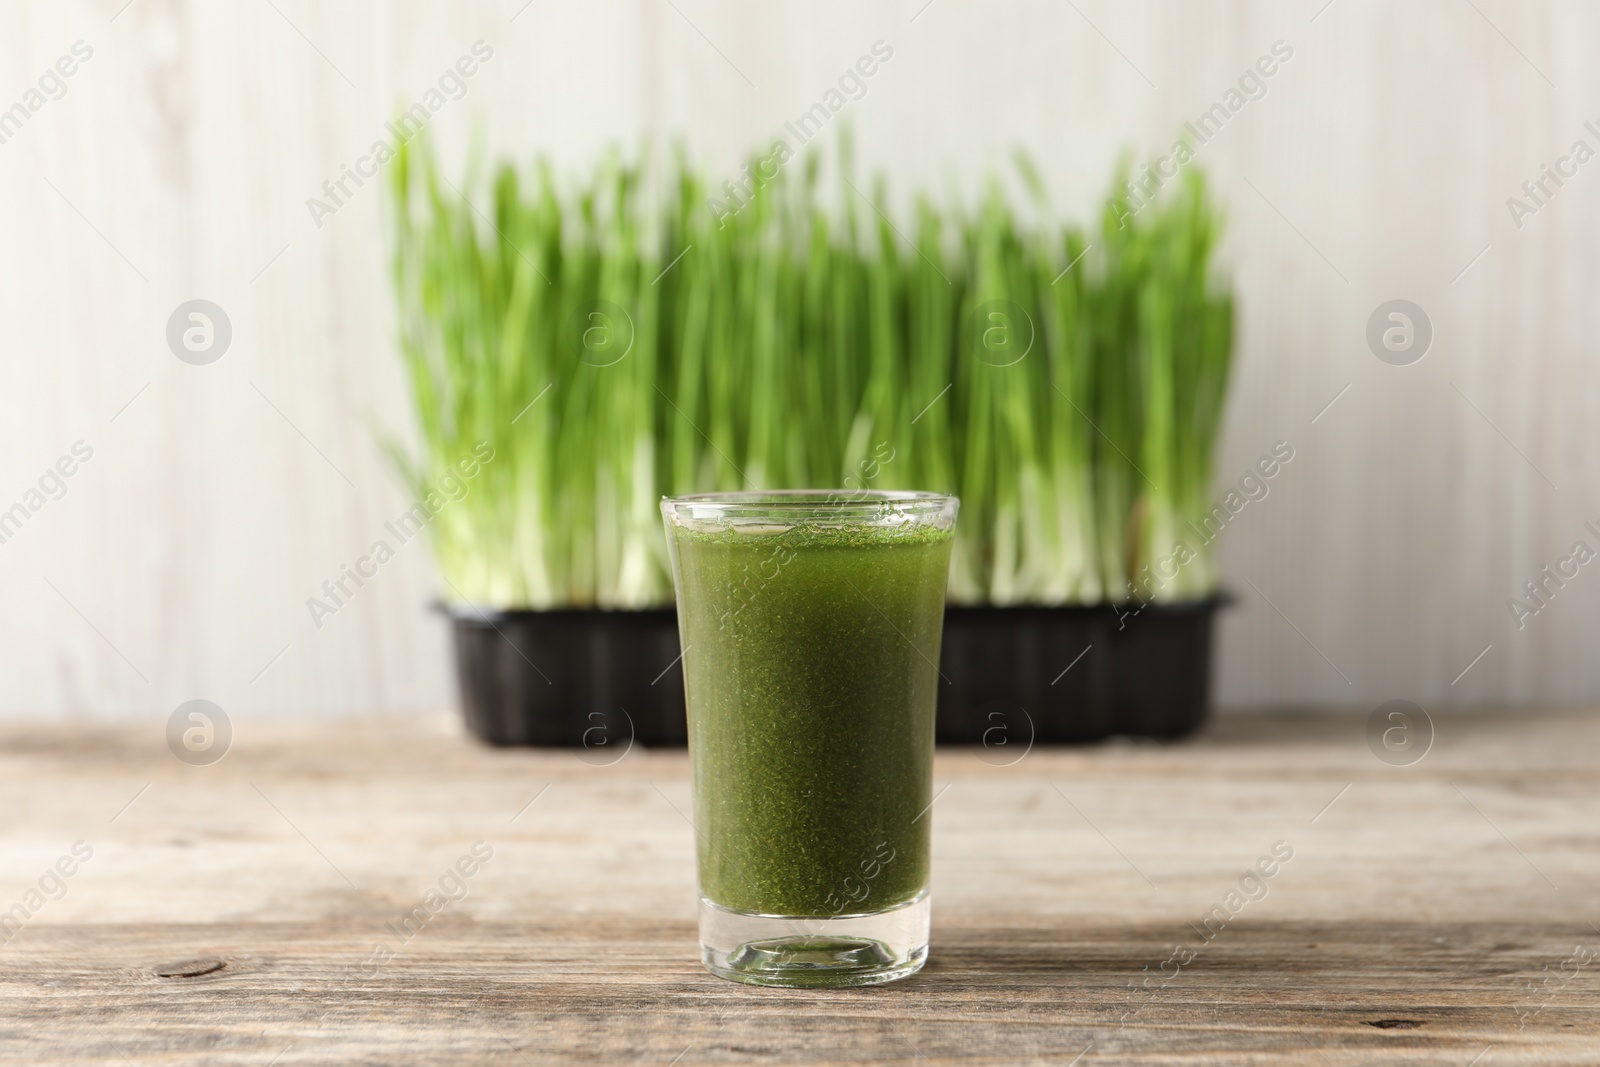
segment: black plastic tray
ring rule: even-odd
[[[445,609],[452,622],[459,685],[465,724],[476,737],[495,745],[580,746],[598,752],[608,747],[619,752],[631,739],[645,745],[684,745],[688,740],[676,610],[614,611],[583,610],[486,612],[453,606]]]
[[[949,607],[944,624],[937,737],[940,743],[1000,745],[1089,741],[1116,735],[1179,737],[1198,727],[1207,715],[1212,619],[1223,599],[1172,605],[1036,607]],[[453,607],[445,610],[451,619],[463,713],[470,732],[496,745],[580,746],[597,755],[621,752],[631,740],[652,747],[686,743],[685,706],[675,611],[486,611]]]
[[[942,743],[1082,742],[1118,735],[1177,737],[1191,732],[1203,722],[1208,709],[1212,620],[1222,598],[1177,604],[1042,607],[948,607],[945,617],[936,737]]]

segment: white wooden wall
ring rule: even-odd
[[[728,168],[813,103],[879,39],[895,52],[849,109],[863,164],[889,171],[897,188],[969,189],[1023,145],[1040,161],[1063,211],[1079,217],[1103,191],[1118,153],[1162,148],[1280,40],[1294,53],[1200,154],[1231,211],[1229,251],[1241,300],[1241,349],[1218,478],[1231,481],[1281,438],[1296,457],[1226,533],[1223,570],[1238,599],[1221,631],[1219,697],[1225,706],[1592,701],[1600,696],[1600,567],[1586,567],[1519,633],[1505,601],[1567,551],[1599,514],[1595,337],[1600,334],[1600,161],[1589,162],[1518,228],[1505,201],[1581,138],[1598,150],[1600,7],[1498,0],[976,3],[972,0],[742,4],[733,0],[479,0],[473,3],[257,0],[4,0],[0,32],[0,108],[11,106],[80,39],[94,54],[0,151],[0,510],[10,506],[80,439],[94,454],[0,551],[0,710],[15,715],[140,717],[159,724],[179,701],[204,696],[232,711],[339,713],[442,707],[454,698],[443,626],[425,610],[436,583],[423,544],[415,541],[319,631],[304,600],[366,548],[404,504],[374,443],[372,425],[408,425],[393,348],[379,189],[368,185],[318,228],[305,201],[368,148],[395,107],[414,102],[479,39],[494,52],[432,128],[462,159],[476,122],[489,150],[584,165],[608,145],[680,133],[710,165]],[[1363,341],[1368,314],[1392,297],[1420,303],[1437,333],[1427,358],[1407,368],[1380,363]],[[209,367],[180,363],[163,340],[168,314],[193,297],[221,304],[234,325],[230,351]]]

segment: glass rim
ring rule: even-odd
[[[953,495],[930,491],[854,489],[839,488],[831,489],[788,489],[706,492],[661,497],[660,507],[671,520],[695,522],[764,518],[780,522],[864,522],[896,524],[952,522],[960,501]]]
[[[805,489],[738,490],[722,492],[712,491],[669,496],[663,495],[661,499],[664,504],[689,503],[718,503],[741,504],[757,503],[779,505],[791,502],[819,501],[830,503],[852,503],[868,501],[910,502],[955,500],[954,495],[922,490],[888,490],[833,488]]]

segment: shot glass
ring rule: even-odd
[[[809,491],[697,494],[662,501],[676,587],[687,702],[700,898],[700,935],[705,966],[720,977],[753,984],[816,987],[856,986],[892,981],[920,970],[928,954],[930,900],[928,888],[935,702],[946,586],[958,500],[929,492]]]

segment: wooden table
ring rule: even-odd
[[[1227,717],[1189,744],[1114,743],[1091,748],[997,752],[946,749],[937,757],[932,961],[918,977],[887,987],[835,992],[751,989],[709,977],[697,961],[687,762],[682,752],[632,750],[611,766],[567,752],[489,751],[463,738],[450,718],[329,723],[237,720],[231,752],[214,766],[186,766],[167,750],[159,721],[137,731],[86,726],[0,728],[0,908],[40,903],[0,952],[0,1060],[33,1064],[695,1064],[764,1062],[878,1064],[1438,1064],[1452,1067],[1600,1063],[1600,797],[1596,794],[1600,717],[1590,714],[1437,716],[1434,748],[1415,766],[1390,767],[1368,750],[1364,717]],[[1294,854],[1267,879],[1240,879],[1277,842]],[[445,877],[464,856],[473,876]],[[71,877],[46,877],[62,856]]]

